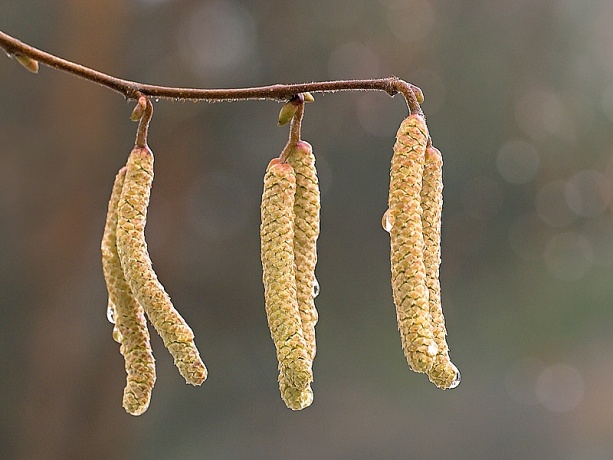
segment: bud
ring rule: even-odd
[[[130,120],[135,122],[139,121],[142,117],[146,109],[147,103],[147,101],[146,97],[142,96],[138,98],[137,105],[136,105],[133,110],[130,117]]]
[[[424,96],[422,90],[418,87],[414,85],[411,85],[411,88],[413,92],[414,93],[418,103],[421,104],[424,102]]]
[[[278,120],[278,125],[281,126],[287,124],[293,117],[297,111],[299,106],[299,101],[297,104],[295,99],[290,101],[283,105],[279,113]]]
[[[23,55],[15,52],[14,56],[16,61],[29,71],[33,73],[38,73],[39,67],[39,63],[35,60],[28,56]]]
[[[306,93],[302,93],[303,97],[305,103],[309,103],[314,102],[315,99],[314,99],[313,95],[309,92],[304,92]]]

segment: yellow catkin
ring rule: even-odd
[[[296,180],[293,169],[289,164],[273,159],[270,163],[265,174],[261,208],[261,255],[265,293],[265,303],[268,323],[276,351],[279,367],[279,385],[282,398],[288,407],[294,410],[299,410],[311,404],[313,398],[310,386],[313,379],[312,366],[303,336],[300,315],[297,303],[294,252],[294,198],[296,191]]]
[[[296,179],[296,189],[294,209],[295,214],[294,235],[294,250],[296,277],[297,298],[302,324],[303,336],[309,352],[310,360],[314,359],[316,352],[315,327],[318,319],[318,313],[316,309],[314,299],[315,293],[314,289],[319,289],[315,286],[315,268],[317,260],[316,242],[319,235],[320,195],[314,155],[310,144],[304,141],[300,141],[295,145],[291,149],[286,161],[294,168]]]
[[[125,279],[117,251],[116,231],[117,227],[117,210],[124,182],[126,171],[125,167],[120,170],[115,179],[109,203],[105,227],[101,247],[103,271],[107,287],[109,299],[109,308],[113,309],[114,313],[115,326],[113,332],[114,338],[121,344],[120,351],[125,360],[125,368],[127,375],[123,398],[123,408],[132,415],[140,415],[147,410],[156,378],[155,363],[150,344],[150,338],[142,308],[133,295]]]
[[[153,155],[148,147],[135,147],[129,156],[125,181],[120,200],[118,211],[117,243],[122,267],[132,291],[174,359],[174,363],[188,384],[201,385],[207,377],[207,371],[194,342],[194,335],[191,329],[175,308],[153,270],[144,235],[147,211],[153,177]]]
[[[423,116],[413,113],[403,121],[398,131],[391,164],[388,218],[390,222],[391,262],[393,296],[396,307],[398,325],[406,358],[412,370],[422,373],[430,371],[437,353],[437,346],[433,336],[425,269],[423,256],[424,246],[422,223],[421,193],[425,151],[428,135],[427,128]]]
[[[447,333],[441,303],[439,272],[441,260],[441,220],[443,201],[443,183],[442,174],[443,160],[440,151],[430,145],[425,152],[425,163],[421,194],[423,235],[425,244],[424,255],[424,262],[426,269],[426,281],[429,293],[429,307],[432,320],[434,338],[439,349],[432,367],[427,374],[431,382],[441,389],[447,389],[455,387],[459,382],[460,375],[458,370],[449,358],[449,351],[446,339]]]

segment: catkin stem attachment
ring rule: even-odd
[[[432,320],[429,308],[429,300],[424,261],[424,243],[422,227],[421,189],[428,133],[424,117],[419,114],[412,114],[403,121],[398,131],[390,171],[390,183],[387,218],[390,222],[391,264],[393,297],[396,307],[397,319],[404,352],[411,369],[421,373],[427,372],[432,368],[438,348],[433,335]]]
[[[428,377],[438,388],[445,389],[455,388],[460,382],[460,373],[449,357],[449,351],[446,339],[447,334],[441,301],[439,270],[441,259],[441,223],[443,200],[443,179],[442,175],[443,161],[442,156],[439,150],[430,145],[425,150],[425,163],[421,193],[423,237],[425,246],[424,251],[424,262],[426,270],[426,279],[429,295],[429,308],[432,320],[433,333],[438,349],[433,366],[428,372]]]
[[[188,384],[201,385],[207,377],[207,371],[194,342],[194,335],[191,329],[175,308],[153,269],[148,251],[144,233],[151,186],[153,179],[153,155],[147,146],[135,146],[128,159],[126,176],[120,200],[118,211],[117,245],[122,267],[132,292],[144,309],[149,319],[159,334],[174,359],[174,363]]]
[[[127,375],[123,398],[123,408],[132,415],[140,415],[147,410],[156,378],[155,363],[150,344],[150,338],[142,308],[134,296],[125,279],[117,250],[117,243],[116,234],[118,218],[117,211],[126,173],[125,167],[120,170],[115,179],[109,203],[105,227],[101,247],[103,271],[107,287],[109,299],[109,308],[114,309],[115,331],[116,339],[121,343],[120,350],[125,360],[125,368]]]
[[[265,174],[261,208],[261,225],[260,229],[264,292],[267,317],[279,365],[279,385],[282,398],[290,409],[299,410],[309,406],[313,399],[310,385],[313,379],[312,365],[303,335],[300,314],[297,303],[294,252],[294,224],[295,220],[294,201],[296,190],[296,178],[292,166],[275,158],[270,163]]]
[[[298,307],[301,319],[303,335],[311,361],[315,358],[316,351],[315,328],[318,318],[318,313],[315,306],[314,298],[317,293],[315,270],[317,259],[316,241],[319,235],[320,201],[320,194],[314,156],[311,145],[303,140],[291,145],[287,153],[287,161],[294,169],[296,180],[296,189],[294,205],[294,250],[296,285]]]

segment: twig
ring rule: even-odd
[[[410,111],[421,113],[420,103],[423,102],[423,95],[419,88],[394,76],[378,79],[325,81],[299,84],[277,84],[268,86],[232,89],[209,89],[170,87],[146,84],[122,79],[106,74],[61,58],[28,45],[5,33],[0,30],[0,45],[9,56],[19,55],[26,56],[50,67],[58,69],[103,86],[120,93],[127,99],[137,99],[142,95],[157,98],[179,99],[211,102],[222,101],[255,100],[266,100],[287,101],[299,93],[310,92],[371,91],[384,91],[393,96],[399,93],[405,97]]]

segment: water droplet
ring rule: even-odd
[[[114,340],[118,343],[121,344],[123,339],[123,337],[121,333],[116,326],[114,326],[112,335]]]
[[[161,100],[159,98],[155,98],[155,102],[157,103]]]
[[[391,231],[393,224],[393,218],[391,215],[390,209],[387,209],[383,215],[382,218],[382,226],[385,231],[389,233]]]
[[[318,282],[317,278],[314,277],[313,284],[312,297],[315,298],[319,295],[320,291],[320,286]]]
[[[107,319],[111,324],[115,324],[115,310],[113,304],[109,302],[106,313],[107,317]]]
[[[453,389],[457,387],[458,387],[461,382],[461,374],[460,372],[455,365],[452,364],[452,365],[456,372],[456,375],[452,383],[450,384],[449,389]]]

